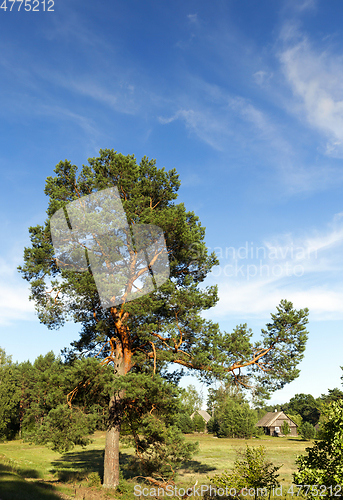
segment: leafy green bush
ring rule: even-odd
[[[204,419],[198,414],[196,413],[193,418],[193,420],[194,430],[197,432],[204,432],[206,428],[206,423]]]
[[[37,444],[48,444],[55,451],[62,453],[70,450],[76,445],[87,446],[91,441],[87,436],[94,432],[95,423],[95,419],[94,415],[87,415],[77,409],[70,408],[66,405],[60,405],[56,408],[51,410],[43,422],[32,435],[28,434],[27,437],[28,440]]]
[[[244,488],[253,488],[255,493],[255,499],[258,495],[258,489],[261,493],[261,489],[270,493],[271,489],[279,485],[277,472],[282,466],[275,466],[265,458],[265,450],[264,446],[254,447],[247,446],[243,452],[237,452],[240,458],[235,461],[233,469],[218,475],[213,476],[210,480],[216,487],[236,491],[235,497]]]
[[[210,425],[209,424],[208,429],[219,437],[249,438],[254,434],[257,420],[256,412],[250,408],[248,403],[245,402],[239,403],[232,399],[228,399],[217,408],[214,415],[214,418],[209,421]]]
[[[91,472],[88,476],[88,485],[91,487],[97,487],[101,486],[101,479],[98,473],[96,472]]]
[[[325,418],[323,422],[321,431],[322,439],[315,441],[313,447],[306,448],[307,455],[303,455],[297,458],[298,471],[293,474],[295,484],[301,484],[312,485],[307,494],[308,499],[318,498],[319,493],[324,492],[329,496],[342,496],[341,487],[343,483],[343,400],[324,405],[322,410],[324,414]],[[339,490],[335,490],[336,485]]]
[[[156,477],[166,479],[173,477],[183,462],[191,459],[194,453],[198,451],[198,442],[194,443],[186,443],[183,435],[179,429],[175,426],[169,426],[162,420],[148,413],[143,419],[139,435],[135,435],[136,449],[136,455],[131,461],[131,468],[139,475]]]
[[[281,426],[281,433],[286,436],[290,434],[291,430],[290,431],[290,427],[287,421],[285,420],[284,420]]]
[[[264,431],[262,427],[258,427],[255,425],[252,432],[252,436],[255,437],[260,437],[264,435]]]
[[[182,413],[178,415],[178,416],[175,423],[178,428],[184,433],[192,433],[194,430],[194,425],[192,420],[189,415]]]
[[[304,422],[300,428],[299,432],[302,438],[308,440],[312,439],[315,437],[316,433],[316,429],[308,422]]]
[[[216,423],[214,417],[210,417],[212,418],[207,422],[207,431],[210,433],[214,433],[216,432],[216,428],[215,423]]]

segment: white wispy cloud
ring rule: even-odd
[[[335,216],[328,226],[320,231],[310,231],[305,235],[296,237],[290,234],[279,235],[254,244],[246,242],[238,249],[215,249],[221,262],[208,279],[209,283],[218,283],[220,302],[207,316],[212,317],[240,316],[244,315],[262,317],[275,308],[281,299],[291,300],[297,308],[309,307],[313,319],[343,319],[343,236],[342,213]]]
[[[198,16],[195,12],[195,14],[189,14],[187,15],[187,19],[188,19],[190,23],[197,24],[198,22]]]
[[[199,139],[205,142],[218,151],[226,151],[232,147],[231,145],[239,143],[254,152],[259,151],[261,156],[265,158],[266,146],[269,152],[268,160],[275,168],[275,163],[271,158],[274,154],[280,158],[282,152],[283,159],[292,153],[292,146],[279,132],[278,127],[267,113],[248,99],[230,93],[216,85],[212,85],[200,79],[192,79],[193,85],[200,97],[180,97],[180,101],[184,101],[174,113],[168,116],[159,116],[158,119],[161,124],[167,125],[177,120],[183,121],[187,129],[197,135]],[[188,101],[188,106],[183,105]]]
[[[176,120],[183,120],[187,129],[194,133],[203,141],[218,151],[224,151],[223,142],[223,138],[230,134],[231,128],[227,122],[227,118],[223,115],[219,116],[209,109],[203,109],[180,109],[170,117],[158,117],[159,122],[162,124],[169,124]]]
[[[61,120],[69,120],[75,123],[90,137],[94,137],[99,135],[99,131],[95,126],[92,119],[72,111],[70,109],[60,106],[46,104],[42,104],[37,106],[34,113],[50,116],[56,119]]]
[[[318,1],[319,0],[288,0],[287,4],[289,4],[287,6],[295,10],[296,11],[301,12],[307,10],[311,10],[317,7]]]
[[[286,41],[286,47],[280,52],[279,56],[285,76],[291,87],[294,95],[298,100],[293,106],[293,111],[304,118],[308,124],[326,137],[325,153],[330,156],[343,158],[343,59],[341,55],[336,55],[328,49],[320,51],[312,47],[310,41],[303,35],[299,41],[299,30],[290,24],[289,29],[284,31],[283,37]]]
[[[220,301],[217,306],[207,313],[206,316],[215,320],[235,317],[244,318],[265,318],[279,304],[282,299],[286,299],[291,301],[296,309],[308,307],[310,311],[312,319],[321,320],[343,319],[343,291],[340,289],[333,289],[326,287],[314,287],[310,289],[303,290],[299,290],[296,285],[286,287],[280,286],[279,288],[271,287],[269,283],[259,281],[252,283],[229,283],[227,279],[226,282],[218,284]]]
[[[268,72],[263,70],[256,71],[258,72],[253,73],[253,78],[257,85],[261,86],[262,87],[269,83],[269,82],[273,76],[273,74],[272,72]]]
[[[127,114],[135,114],[140,106],[137,98],[136,100],[135,86],[133,83],[116,81],[118,82],[113,82],[113,87],[111,88],[107,87],[95,82],[77,80],[73,79],[72,80],[60,81],[65,88],[68,88],[78,93],[89,97],[108,106],[112,109]]]
[[[19,264],[18,259],[0,257],[0,325],[8,325],[17,320],[32,320],[36,319],[34,315],[34,304],[29,301],[29,289],[28,285],[19,275],[16,268]]]

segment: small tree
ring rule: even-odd
[[[154,482],[160,479],[167,483],[174,478],[177,470],[183,462],[189,460],[198,449],[198,443],[186,443],[184,437],[178,428],[174,426],[167,426],[163,420],[153,415],[147,414],[141,423],[140,430],[140,434],[135,436],[136,451],[136,455],[131,461],[131,466],[137,473]]]
[[[222,401],[216,408],[210,427],[210,431],[215,433],[219,437],[249,438],[253,435],[257,418],[255,411],[250,408],[247,402],[238,403],[237,401],[228,398],[226,401]]]
[[[194,430],[194,424],[192,420],[189,415],[182,413],[180,413],[177,417],[176,422],[176,426],[184,433],[192,433]]]
[[[231,496],[237,496],[242,489],[246,489],[253,488],[255,493],[255,499],[263,494],[270,493],[273,488],[279,485],[278,476],[277,472],[282,466],[275,466],[265,458],[265,449],[263,446],[255,447],[250,447],[247,445],[245,450],[238,453],[239,458],[235,461],[232,471],[226,471],[220,475],[216,475],[211,478],[211,482],[218,488],[226,488],[229,490],[234,490],[236,494]],[[262,494],[261,490],[265,490]]]
[[[206,428],[206,423],[204,419],[197,413],[194,414],[193,420],[194,430],[197,432],[204,432]]]
[[[301,425],[300,430],[300,435],[301,435],[303,439],[308,440],[315,438],[316,430],[313,425],[312,426],[309,422],[305,422]]]
[[[196,411],[202,409],[202,402],[203,402],[202,398],[197,391],[194,385],[190,384],[186,389],[181,388],[180,401],[181,401],[182,411],[190,416]]]
[[[284,420],[281,426],[281,433],[286,436],[290,434],[291,430],[290,431],[290,427],[287,420]]]
[[[306,448],[307,455],[303,455],[297,458],[298,471],[293,474],[294,483],[300,485],[300,484],[313,485],[306,495],[310,498],[318,498],[318,491],[321,491],[331,496],[340,496],[343,482],[343,400],[335,401],[328,405],[324,405],[322,410],[325,415],[326,419],[323,423],[321,433],[322,439],[315,442],[313,447]]]

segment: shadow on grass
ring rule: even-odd
[[[57,476],[59,481],[66,483],[68,482],[83,481],[92,472],[98,473],[102,481],[103,480],[104,466],[104,449],[86,450],[78,452],[72,452],[66,453],[59,459],[51,463],[53,467],[50,472]],[[133,456],[125,453],[120,453],[120,467],[123,472],[124,479],[128,479],[132,476],[127,469],[129,461]]]
[[[184,463],[182,467],[182,470],[187,473],[193,472],[194,473],[206,473],[217,469],[216,467],[201,463],[201,462],[195,460],[191,460]]]
[[[315,440],[313,439],[311,439],[311,440],[299,437],[295,438],[297,439],[287,438],[288,443],[289,442],[293,442],[296,443],[303,442],[307,442],[309,443]]]
[[[56,500],[61,498],[60,496],[54,493],[55,489],[52,485],[39,482],[26,482],[21,476],[33,478],[38,478],[39,474],[35,471],[31,469],[26,471],[23,469],[18,472],[14,472],[13,468],[10,465],[0,464],[0,490],[1,500]]]
[[[0,474],[5,472],[9,472],[14,473],[24,478],[33,478],[37,479],[42,477],[41,476],[39,472],[33,469],[27,469],[16,467],[15,465],[7,464],[0,463]]]

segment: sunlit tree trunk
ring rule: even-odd
[[[110,411],[109,423],[106,435],[104,466],[104,475],[103,486],[107,488],[116,488],[119,484],[119,446],[120,430],[122,414],[122,409],[121,398],[117,398],[112,396],[109,409]]]

